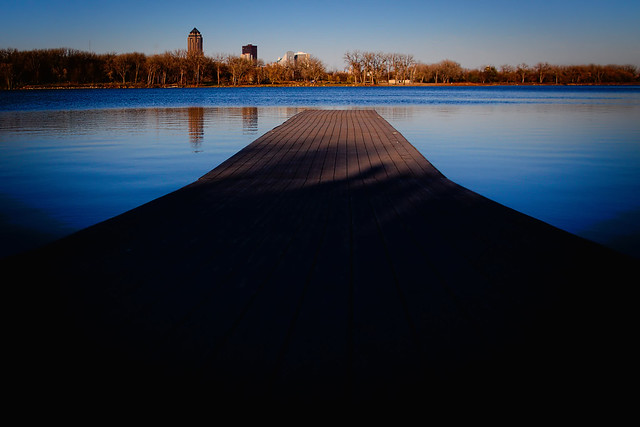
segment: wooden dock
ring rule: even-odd
[[[33,252],[4,260],[1,265],[6,277],[18,272],[8,299],[19,315],[14,339],[30,385],[75,384],[79,390],[149,389],[194,390],[219,398],[265,401],[424,401],[430,394],[484,389],[488,384],[502,387],[506,394],[532,392],[546,386],[546,393],[599,393],[618,369],[625,372],[629,348],[631,287],[637,279],[637,261],[555,228],[485,198],[448,180],[375,110],[307,110],[270,131],[194,183],[161,198]]]

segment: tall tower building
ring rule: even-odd
[[[201,34],[195,27],[190,33],[188,37],[188,55],[195,54],[203,54],[203,39]]]
[[[249,45],[242,46],[242,57],[254,61],[252,62],[256,62],[258,58],[257,51],[257,46],[251,45],[253,44],[247,44]]]

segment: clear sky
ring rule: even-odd
[[[640,67],[640,0],[571,0],[523,1],[484,0],[430,1],[327,0],[315,1],[264,0],[259,2],[180,0],[0,0],[0,48],[14,48],[22,50],[65,47],[96,52],[140,52],[151,54],[186,48],[187,35],[195,26],[203,34],[205,54],[227,53],[240,54],[242,45],[250,43],[258,46],[258,56],[266,62],[272,62],[289,50],[308,52],[324,61],[328,68],[341,70],[345,67],[343,56],[346,51],[363,50],[414,54],[415,59],[428,64],[449,58],[468,68],[493,65],[546,62],[554,64],[632,64]]]

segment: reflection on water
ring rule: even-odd
[[[224,108],[187,107],[189,135],[194,153],[203,151],[201,145],[204,138],[205,126],[205,113],[208,120],[218,120],[223,117],[235,117],[240,110],[242,121],[242,132],[246,135],[256,135],[258,131],[258,107]],[[184,109],[176,109],[171,113],[179,114]]]
[[[256,138],[302,110],[301,108],[182,107],[178,108],[147,108],[91,110],[0,112],[0,234],[2,238],[0,257],[29,246],[29,242],[42,243],[104,220],[193,182]]]
[[[416,106],[409,108],[383,107],[377,110],[448,178],[496,201],[568,231],[640,257],[640,119],[640,106],[637,102],[626,105],[590,104],[563,105],[549,104]]]
[[[258,107],[242,107],[243,129],[243,133],[248,134],[256,134],[258,127]]]
[[[200,107],[188,107],[188,113],[189,133],[191,142],[194,152],[200,152],[200,145],[204,136],[204,108]]]
[[[192,182],[234,154],[253,140],[308,107],[263,107],[182,106],[173,108],[125,108],[29,111],[0,111],[0,256],[67,234],[123,212]],[[640,120],[640,103],[634,97],[634,102],[605,102],[468,104],[386,105],[374,107],[449,178],[487,197],[569,231],[640,256]],[[342,105],[328,108],[363,108]]]

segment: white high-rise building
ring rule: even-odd
[[[300,61],[309,59],[310,54],[300,51],[295,53],[292,51],[287,51],[283,57],[278,58],[277,63],[282,65],[287,64],[291,64],[296,65]]]
[[[306,60],[308,60],[310,56],[310,54],[303,52],[297,52],[294,56],[294,61],[296,62]]]

